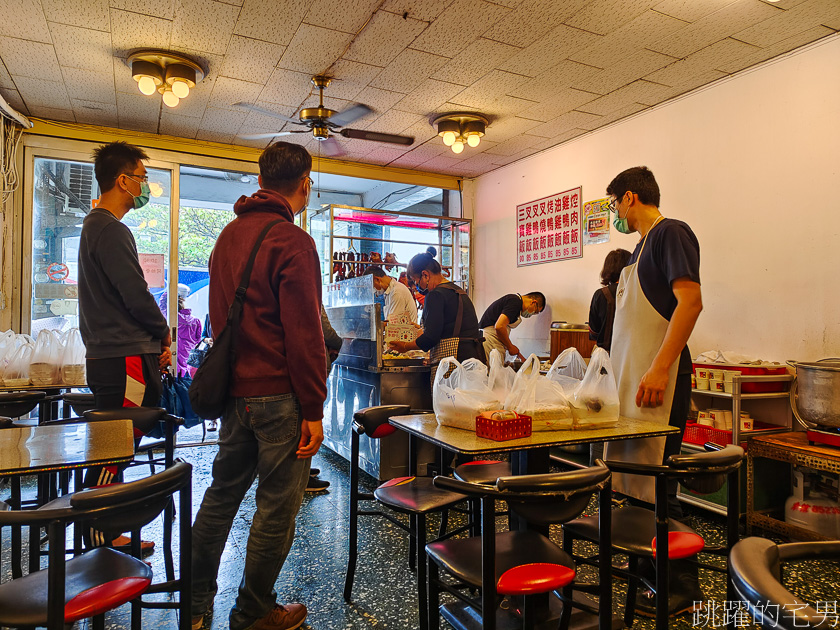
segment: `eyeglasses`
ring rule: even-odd
[[[308,180],[310,184],[310,187],[314,186],[314,181],[311,177],[307,177]]]
[[[125,173],[123,174],[130,178],[143,183],[147,183],[149,180],[148,175],[142,175],[144,176],[137,175],[133,173]]]

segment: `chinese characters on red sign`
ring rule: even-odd
[[[578,187],[567,191],[520,205],[516,207],[517,219],[517,267],[582,257],[581,227],[582,223],[582,188]]]

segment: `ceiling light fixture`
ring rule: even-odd
[[[471,112],[455,112],[439,115],[432,119],[431,123],[437,130],[445,145],[451,148],[454,153],[459,154],[463,152],[465,145],[474,148],[478,146],[490,122],[488,117],[482,114]]]
[[[138,84],[138,88],[143,95],[150,95],[159,92],[165,105],[172,108],[177,106],[181,100],[188,97],[191,89],[205,77],[206,73],[196,62],[181,54],[164,51],[143,49],[130,54],[127,61],[131,68],[133,77]]]

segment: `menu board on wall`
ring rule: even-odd
[[[582,187],[569,190],[516,206],[517,220],[517,267],[582,257],[581,226],[581,211]]]

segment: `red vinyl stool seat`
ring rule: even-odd
[[[563,565],[548,563],[533,563],[514,567],[504,572],[497,582],[497,594],[520,596],[547,593],[570,584],[574,579],[576,574],[575,570]]]
[[[704,539],[699,535],[693,532],[675,531],[668,532],[668,557],[673,560],[686,558],[695,555],[704,549],[705,545]],[[654,559],[656,556],[656,540],[655,536],[651,542],[651,547]]]

